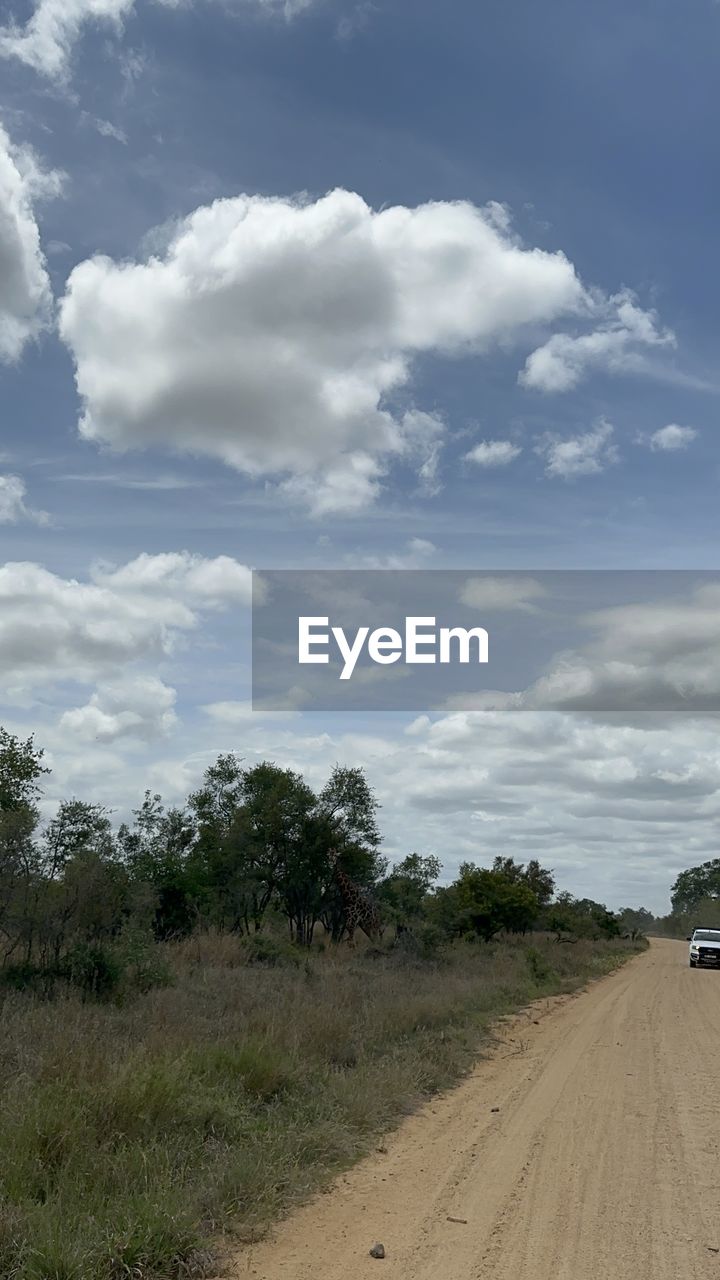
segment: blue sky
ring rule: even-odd
[[[177,800],[218,749],[274,758],[321,781],[336,758],[364,764],[382,796],[390,857],[416,849],[440,854],[449,875],[461,857],[541,856],[575,892],[662,908],[675,871],[712,855],[720,780],[712,717],[620,726],[553,709],[528,709],[526,731],[500,714],[455,708],[427,723],[400,716],[253,717],[249,712],[247,567],[714,568],[718,477],[716,133],[720,6],[712,2],[503,4],[250,0],[103,0],[104,17],[92,17],[90,0],[15,0],[0,11],[0,374],[3,433],[0,496],[4,611],[5,723],[22,733],[34,728],[52,758],[55,795],[72,792],[128,810],[147,784]],[[708,613],[689,592],[688,611]],[[713,692],[712,653],[703,670]]]

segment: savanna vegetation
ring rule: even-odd
[[[413,851],[390,867],[382,855],[378,804],[362,770],[337,767],[318,793],[297,774],[267,762],[247,767],[233,755],[220,756],[182,807],[165,808],[160,797],[146,793],[131,822],[116,826],[101,807],[72,797],[41,821],[43,751],[0,729],[0,1276],[5,1280],[106,1280],[212,1274],[218,1266],[218,1241],[252,1236],[371,1146],[409,1109],[458,1078],[472,1062],[498,1015],[609,971],[640,946],[639,930],[598,903],[557,891],[553,874],[531,857],[525,864],[499,855],[488,868],[467,861],[451,884],[441,884],[439,860]],[[354,920],[362,945],[346,945]]]

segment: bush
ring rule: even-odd
[[[124,930],[118,943],[113,949],[113,954],[123,970],[123,991],[129,994],[144,994],[155,988],[172,985],[173,978],[163,950],[155,942],[151,931],[137,927],[129,926]]]
[[[393,954],[400,956],[425,962],[440,960],[446,939],[440,927],[433,923],[420,923],[416,927],[403,929],[398,932],[393,944]]]
[[[260,933],[255,933],[241,939],[241,945],[247,964],[264,965],[270,967],[290,966],[299,968],[300,962],[300,957],[296,949],[291,943],[279,940],[268,934]]]
[[[0,988],[15,991],[31,992],[38,996],[50,996],[53,991],[57,973],[28,963],[20,963],[13,965],[8,965],[0,971]]]
[[[71,984],[78,988],[85,997],[91,996],[100,999],[106,999],[118,991],[123,974],[123,965],[120,959],[110,951],[99,946],[80,942],[69,952],[60,968],[60,973],[67,977]]]
[[[526,961],[531,975],[536,982],[541,985],[558,976],[548,960],[547,956],[543,955],[536,947],[531,946],[527,948],[526,957]]]

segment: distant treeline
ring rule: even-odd
[[[17,985],[62,977],[98,991],[113,985],[120,954],[133,957],[138,985],[157,979],[140,941],[178,939],[207,928],[240,934],[262,950],[262,938],[285,931],[288,942],[301,948],[317,945],[319,936],[339,943],[350,931],[348,885],[361,903],[359,925],[373,938],[428,951],[463,935],[487,942],[502,932],[548,931],[560,941],[637,934],[656,924],[648,911],[611,912],[601,903],[557,891],[553,873],[531,857],[525,864],[498,855],[490,870],[466,861],[452,885],[438,885],[442,866],[436,857],[412,853],[390,867],[380,852],[379,804],[361,768],[335,767],[324,787],[316,793],[299,774],[266,761],[246,768],[234,754],[220,755],[183,806],[165,807],[160,796],[147,792],[132,821],[114,830],[108,810],[77,798],[61,801],[53,818],[41,822],[39,805],[44,774],[43,753],[31,737],[24,741],[0,728],[0,970]],[[698,887],[683,887],[683,910]],[[720,862],[713,882],[720,893]]]

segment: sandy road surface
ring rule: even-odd
[[[412,1117],[386,1142],[387,1153],[374,1155],[279,1228],[274,1238],[242,1253],[236,1260],[234,1276],[271,1280],[446,1280],[691,1280],[720,1279],[720,972],[689,970],[685,943],[654,942],[649,952],[581,994],[547,1002],[503,1026],[499,1048],[461,1086]],[[386,1260],[372,1260],[367,1252],[376,1239],[386,1245]]]

